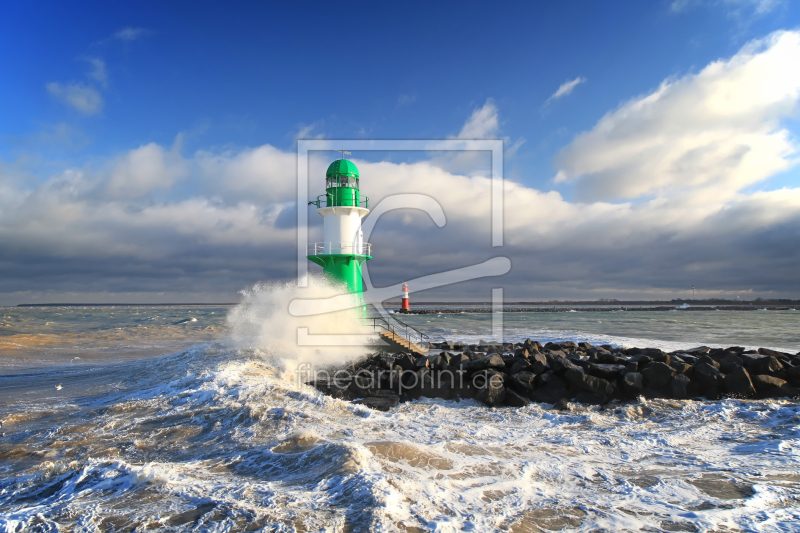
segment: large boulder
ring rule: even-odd
[[[677,374],[677,371],[664,362],[653,362],[643,369],[641,373],[647,378],[649,386],[658,389],[662,388],[669,384],[670,380]]]
[[[388,411],[399,404],[400,400],[400,396],[393,392],[382,390],[377,390],[374,395],[355,400],[351,403],[364,405],[372,409],[383,411]]]
[[[706,388],[717,388],[721,383],[724,376],[716,367],[711,365],[706,362],[700,362],[693,367],[693,378]]]
[[[478,392],[475,396],[475,399],[491,407],[501,404],[506,398],[506,389],[503,380],[503,374],[493,369],[489,369],[483,371],[481,375],[477,376],[472,381],[478,386]],[[479,379],[482,375],[483,380]]]
[[[472,361],[470,367],[471,370],[480,370],[492,368],[505,368],[505,362],[501,356],[496,354],[494,354]]]
[[[528,405],[529,401],[525,397],[510,389],[506,389],[504,403],[509,406],[514,407],[524,407]]]
[[[783,365],[775,356],[765,356],[753,363],[750,368],[752,374],[774,374],[784,369]]]
[[[742,366],[738,366],[725,376],[724,380],[725,386],[728,392],[746,397],[750,397],[756,393],[756,391],[748,373]]]
[[[605,404],[609,399],[604,395],[595,393],[582,391],[578,393],[575,397],[575,401],[587,405],[601,405]]]
[[[404,353],[399,357],[395,359],[395,365],[400,366],[403,371],[410,370],[412,371],[415,370],[416,364],[416,360],[412,354]]]
[[[546,381],[531,394],[531,397],[534,401],[544,403],[555,404],[564,399],[568,399],[572,397],[572,394],[557,380],[551,379]]]
[[[463,354],[459,354],[454,356],[450,358],[450,365],[459,370],[466,370],[470,368],[471,362],[469,356]]]
[[[572,370],[580,372],[583,372],[582,368],[578,366],[571,361],[563,357],[554,357],[550,366],[556,374],[562,375],[568,371]]]
[[[720,366],[719,362],[712,358],[708,355],[704,355],[700,357],[699,357],[696,364],[700,364],[703,363],[711,366],[719,370]]]
[[[529,371],[533,368],[528,358],[518,357],[513,360],[510,365],[507,363],[507,367],[509,368],[508,373],[509,375],[513,375],[518,373],[522,371]]]
[[[507,381],[507,385],[512,389],[525,396],[529,396],[533,391],[535,387],[533,382],[536,376],[536,375],[528,371],[523,371],[515,374]]]
[[[622,389],[628,394],[632,396],[638,396],[642,391],[644,387],[644,376],[638,372],[630,372],[625,374],[622,381]]]
[[[735,353],[727,352],[719,361],[720,366],[719,370],[725,374],[733,372],[737,368],[741,368],[744,366],[742,361]]]
[[[593,364],[589,363],[585,369],[585,372],[593,376],[611,381],[618,378],[622,374],[625,369],[625,365],[609,364]]]
[[[571,369],[564,374],[565,378],[575,387],[581,390],[603,395],[607,397],[611,396],[614,390],[612,385],[607,380],[586,374],[582,372]]]
[[[678,374],[673,377],[670,383],[670,391],[673,398],[680,399],[685,399],[689,397],[689,388],[691,383],[689,378],[684,374]]]
[[[538,352],[530,354],[529,360],[532,364],[532,371],[536,374],[543,374],[549,370],[547,359],[544,355]]]
[[[761,374],[753,376],[752,380],[756,390],[759,392],[764,392],[771,389],[784,387],[788,382],[784,380],[770,375]]]
[[[775,357],[780,360],[787,361],[791,360],[791,354],[765,348],[759,348],[758,353],[762,355]]]

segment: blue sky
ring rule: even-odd
[[[594,200],[634,206],[688,192],[669,178],[632,189],[625,165],[610,169],[598,162],[610,139],[597,139],[600,119],[670,84],[677,94],[715,61],[730,61],[748,47],[781,31],[795,31],[800,21],[800,5],[780,0],[680,0],[647,2],[459,3],[301,3],[15,2],[4,5],[0,25],[0,162],[5,182],[24,204],[65,179],[81,179],[87,189],[110,183],[111,198],[92,193],[81,200],[82,212],[93,202],[111,202],[120,209],[144,209],[158,204],[176,209],[193,201],[242,203],[230,190],[214,189],[225,177],[205,175],[211,161],[235,161],[266,146],[290,158],[297,138],[436,139],[465,135],[506,139],[506,177],[537,193],[557,192],[569,205],[590,205]],[[59,255],[42,245],[20,249],[4,263],[16,265],[6,276],[22,276],[3,289],[10,300],[83,293],[79,267],[67,288],[62,272],[44,270],[35,283],[16,271],[29,261],[52,263]],[[797,187],[796,153],[785,147],[766,175],[737,179],[724,195],[729,206],[746,195]],[[130,273],[108,269],[86,274],[93,296],[157,294],[170,285],[166,264],[138,287]],[[584,287],[552,287],[528,295],[556,298],[596,290],[669,291],[669,285],[640,276],[635,284],[612,277]],[[789,147],[797,136],[797,114],[793,106],[766,113],[739,140],[784,130]],[[120,165],[140,157],[160,160],[147,168],[136,195],[123,198],[114,180],[127,175]],[[782,293],[779,287],[751,283],[739,272],[736,283],[715,289],[727,295],[750,290],[765,294]],[[132,239],[129,252],[139,261],[167,256],[144,249],[147,239],[126,225],[122,233]],[[365,162],[406,161],[401,154],[354,154]],[[290,198],[265,198],[259,209],[281,209]],[[6,231],[20,242],[22,233],[9,218]],[[233,273],[224,291],[207,298],[223,298],[238,281]],[[256,282],[259,272],[243,265],[242,277]],[[289,266],[264,275],[278,277],[292,275]],[[656,139],[663,135],[634,120],[629,127],[647,128]],[[241,265],[259,248],[252,241]],[[686,137],[674,138],[674,146],[686,144]],[[516,283],[528,286],[532,279],[520,278]],[[705,188],[697,194],[719,197]],[[703,177],[691,186],[713,182]],[[191,273],[180,273],[191,286]],[[697,145],[684,154],[699,154]],[[425,164],[424,153],[413,161]],[[784,68],[798,69],[790,60]],[[725,205],[711,210],[723,214]]]

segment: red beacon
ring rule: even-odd
[[[402,287],[402,295],[401,308],[401,312],[405,312],[409,311],[409,292],[407,283],[404,283]]]

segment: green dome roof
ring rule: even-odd
[[[359,178],[359,172],[355,164],[348,160],[343,159],[339,159],[330,164],[326,172],[326,178],[345,177],[350,177]]]

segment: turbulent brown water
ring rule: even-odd
[[[242,308],[187,307],[0,308],[0,514],[0,531],[515,531],[797,531],[800,527],[800,406],[785,400],[653,401],[559,412],[546,405],[491,410],[476,403],[429,400],[405,403],[386,414],[329,398],[295,381],[291,366],[270,348],[240,342]],[[566,340],[676,347],[681,344],[737,345],[800,350],[798,313],[693,313],[692,319],[679,314],[662,324],[631,314],[577,312],[548,318],[506,315],[509,339]],[[470,340],[490,335],[490,317],[424,317],[414,317],[415,325],[439,337]],[[257,343],[270,344],[262,334]]]

